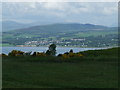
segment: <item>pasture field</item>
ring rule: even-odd
[[[60,57],[53,57],[51,56],[45,57],[35,56],[37,57],[31,56],[26,56],[10,57],[10,56],[2,58],[2,66],[3,88],[118,88],[118,48],[112,48],[114,49],[100,50],[93,50],[81,52],[84,56],[82,57],[76,57],[72,58],[64,59]]]

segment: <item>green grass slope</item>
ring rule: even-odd
[[[2,72],[3,78],[3,88],[118,88],[118,48],[112,48],[114,49],[101,50],[97,50],[81,52],[84,56],[84,57],[65,59],[60,59],[57,57],[12,57],[3,57],[2,61],[3,63],[3,74]]]

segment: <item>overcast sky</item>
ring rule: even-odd
[[[102,25],[109,26],[117,26],[118,20],[118,3],[116,2],[99,2],[101,3],[89,2],[90,3],[86,2],[85,3],[79,2],[36,2],[28,2],[24,3],[20,2],[5,2],[3,3],[2,4],[2,16],[3,20],[11,20],[20,22],[25,23],[39,22],[48,23],[48,22],[51,23],[87,23]]]

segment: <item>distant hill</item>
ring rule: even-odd
[[[4,21],[0,22],[2,23],[2,32],[6,32],[10,31],[17,32],[21,32],[28,33],[26,32],[33,33],[37,32],[37,33],[41,32],[50,33],[48,32],[52,33],[55,32],[53,33],[58,32],[69,32],[73,31],[71,32],[78,31],[82,31],[82,32],[90,30],[89,31],[107,30],[114,29],[116,29],[112,27],[112,28],[105,26],[100,25],[88,24],[71,23],[61,23],[51,24],[47,24],[35,23],[25,24],[13,21]]]
[[[27,28],[20,29],[18,30],[14,30],[14,32],[18,32],[19,34],[19,32],[24,33],[33,33],[31,34],[36,33],[42,33],[40,32],[45,33],[52,33],[67,32],[77,32],[75,31],[79,32],[78,31],[82,32],[91,31],[98,31],[111,30],[115,28],[112,28],[104,26],[99,25],[87,24],[83,24],[73,23],[69,23],[67,24],[58,24],[44,25],[40,25]]]
[[[82,48],[83,44],[90,46],[88,47],[104,47],[104,46],[109,44],[109,46],[115,46],[117,41],[118,28],[116,27],[108,27],[99,25],[87,24],[70,23],[66,24],[67,23],[62,24],[58,23],[59,24],[44,25],[40,25],[18,29],[2,33],[2,43],[6,44],[15,45],[23,45],[26,43],[24,42],[33,41],[44,41],[44,43],[40,43],[40,45],[49,45],[50,43],[55,41],[59,43],[58,44],[63,46],[67,44],[66,43],[66,42],[70,42],[68,44],[73,46],[74,45],[81,46]],[[70,39],[81,39],[81,37],[83,41],[76,41]]]
[[[19,23],[14,21],[1,21],[0,23],[2,23],[2,31],[4,32],[14,30],[23,28],[30,27],[30,25],[26,24]]]

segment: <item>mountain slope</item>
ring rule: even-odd
[[[7,32],[3,32],[2,35],[2,43],[16,45],[23,45],[27,42],[36,41],[41,41],[40,44],[41,45],[48,45],[52,42],[58,42],[58,44],[63,46],[69,43],[69,45],[74,46],[74,45],[81,46],[86,45],[90,47],[97,47],[112,46],[114,45],[115,47],[117,40],[118,42],[118,35],[117,37],[118,32],[118,28],[116,27],[107,27],[98,25],[88,24],[84,24],[71,23],[67,24],[59,24],[43,25],[35,26],[27,28],[19,29]],[[78,41],[74,40],[77,39]]]
[[[13,21],[4,21],[0,22],[2,23],[2,31],[4,32],[13,30],[22,28],[29,27],[29,25],[20,23]]]
[[[103,26],[90,24],[82,24],[74,23],[70,23],[68,24],[58,24],[44,25],[35,26],[27,28],[19,29],[20,30],[15,30],[12,32],[16,32],[20,33],[18,32],[27,33],[33,33],[31,34],[36,33],[42,33],[40,32],[45,33],[52,33],[67,32],[77,32],[75,31],[79,32],[78,31],[82,32],[89,31],[96,31],[100,30],[98,31],[106,30],[110,30],[111,28]]]

